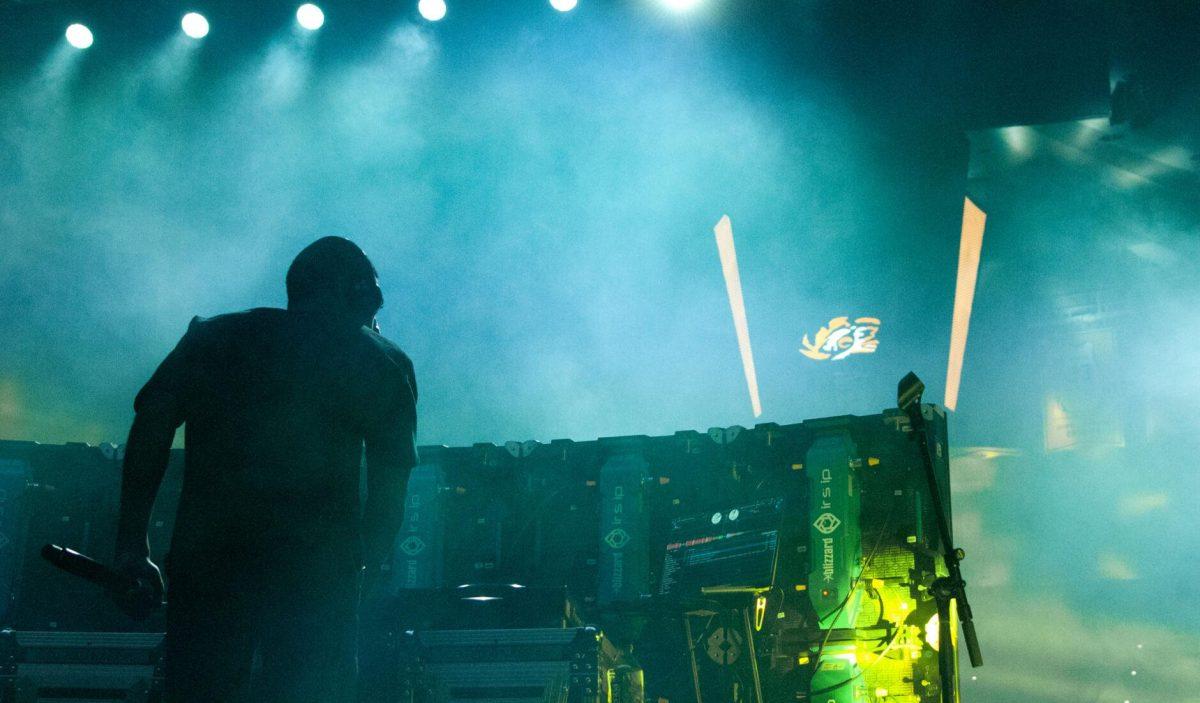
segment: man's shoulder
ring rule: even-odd
[[[361,337],[368,348],[388,365],[408,375],[413,375],[413,365],[411,360],[405,352],[393,341],[370,329],[363,327],[360,332]]]
[[[189,333],[201,335],[206,335],[239,332],[248,329],[280,324],[286,319],[286,311],[278,308],[255,308],[246,310],[227,313],[209,317],[195,316],[189,326]]]
[[[286,319],[287,312],[282,309],[264,307],[226,313],[208,317],[197,316],[192,319],[191,326],[210,330],[218,330],[281,322]]]

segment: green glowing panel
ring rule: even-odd
[[[808,579],[808,592],[822,629],[854,628],[862,592],[854,588],[862,558],[862,542],[859,517],[860,510],[859,483],[856,479],[857,448],[847,433],[836,433],[816,439],[807,453],[805,464],[809,483],[809,523],[811,564]]]
[[[810,700],[822,703],[867,703],[866,687],[862,679],[862,670],[858,665],[855,644],[827,645],[819,660],[811,682]]]

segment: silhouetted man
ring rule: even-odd
[[[167,700],[171,703],[221,703],[240,700],[326,703],[353,700],[356,668],[356,620],[360,573],[365,562],[364,593],[377,581],[400,523],[407,476],[415,463],[416,385],[409,357],[371,327],[383,300],[374,267],[356,244],[328,236],[303,249],[287,272],[288,310],[262,308],[194,321],[139,394],[125,454],[117,553],[117,568],[161,586],[161,576],[149,557],[146,528],[177,426],[185,424],[185,470],[176,526],[166,566],[169,584],[166,648]],[[365,442],[368,496],[360,511],[359,476]],[[260,675],[248,686],[255,650],[261,661]]]

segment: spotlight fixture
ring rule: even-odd
[[[74,47],[78,49],[85,49],[91,46],[94,41],[93,35],[89,28],[82,24],[75,23],[69,26],[66,31],[65,36],[68,42]]]
[[[304,29],[312,31],[316,30],[323,26],[325,19],[323,11],[317,6],[311,3],[307,3],[302,5],[297,9],[296,16],[297,23]]]
[[[438,21],[444,18],[447,12],[447,8],[445,0],[419,0],[418,5],[418,10],[422,17],[429,21]]]
[[[577,0],[549,0],[552,7],[560,12],[569,12],[577,6]]]
[[[203,15],[195,12],[189,12],[182,17],[181,26],[185,34],[191,38],[198,39],[205,37],[209,33],[210,27],[208,21]]]

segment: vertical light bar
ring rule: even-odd
[[[986,214],[968,198],[965,197],[952,326],[944,404],[948,410],[956,409],[971,312],[975,291],[986,219]]]
[[[744,303],[730,218],[725,214],[716,225],[714,230],[736,332],[754,417],[759,417],[762,413]]]

